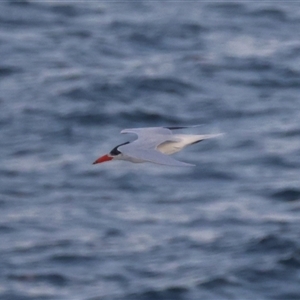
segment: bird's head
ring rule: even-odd
[[[109,153],[100,157],[95,161],[92,163],[95,164],[101,163],[115,159],[122,159],[123,155],[121,151],[118,150],[119,147],[123,145],[130,143],[128,142],[121,144],[112,149]]]

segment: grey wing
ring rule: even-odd
[[[125,129],[121,131],[121,134],[131,133],[135,134],[139,137],[142,137],[151,135],[155,134],[156,135],[172,135],[172,130],[176,130],[181,129],[198,127],[202,125],[193,125],[191,126],[181,126],[161,127],[155,127],[141,128],[137,128]]]
[[[195,166],[195,165],[187,163],[182,162],[161,153],[155,150],[151,149],[142,149],[134,147],[133,147],[129,144],[119,147],[119,148],[122,153],[130,157],[137,159],[143,160],[145,161],[163,165],[176,166],[181,166],[179,167],[186,166]]]
[[[150,149],[155,150],[158,145],[167,141],[178,141],[178,138],[175,137],[169,129],[161,127],[151,127],[149,128],[143,128],[125,129],[120,132],[123,133],[132,133],[137,135],[138,139],[132,142],[130,146],[132,146],[133,143],[135,148],[146,149],[146,150]]]
[[[201,125],[192,125],[188,126],[177,126],[163,127],[168,129],[171,130],[176,130],[180,129],[193,128],[203,126]]]
[[[136,134],[139,138],[144,136],[146,137],[154,135],[172,135],[172,133],[170,129],[163,127],[149,127],[147,128],[137,128],[125,129],[121,131],[121,134],[131,133]]]

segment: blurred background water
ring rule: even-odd
[[[0,6],[0,238],[0,299],[8,300],[45,299],[99,300],[136,299],[148,300],[209,299],[300,299],[300,121],[299,97],[300,87],[300,3],[296,1],[27,1],[1,1]],[[195,132],[201,133],[225,132],[224,137],[202,142],[176,155],[178,159],[198,165],[193,168],[174,168],[156,165],[115,162],[93,166],[92,161],[129,138],[118,134],[122,128],[187,125],[202,124]]]

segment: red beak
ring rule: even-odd
[[[109,161],[113,159],[114,158],[108,155],[105,155],[101,157],[97,159],[97,160],[92,163],[95,164],[102,163],[104,162]]]

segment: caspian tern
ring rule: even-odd
[[[183,162],[167,156],[180,151],[184,148],[189,145],[195,144],[203,140],[218,136],[221,134],[194,135],[178,134],[173,134],[171,130],[181,129],[196,126],[186,126],[184,127],[159,127],[141,128],[125,129],[120,132],[123,134],[135,134],[139,137],[132,142],[127,142],[119,145],[114,148],[107,154],[97,159],[93,164],[101,163],[112,160],[124,160],[136,163],[147,162],[171,166],[193,166],[195,165]]]

